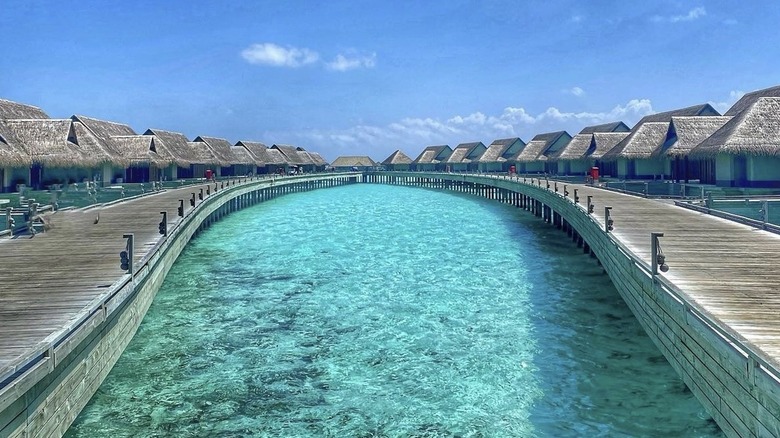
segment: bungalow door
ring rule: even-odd
[[[747,186],[747,160],[746,156],[738,155],[733,157],[733,185],[737,187],[743,187]]]
[[[30,186],[39,191],[42,187],[43,165],[39,163],[33,163],[30,169]]]

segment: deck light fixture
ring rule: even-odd
[[[179,217],[183,217],[184,215],[184,203],[183,199],[180,199],[179,202],[179,206],[177,209],[177,213]]]
[[[593,214],[594,212],[595,207],[592,201],[592,195],[588,195],[587,198],[587,208],[588,214]]]
[[[605,232],[608,233],[614,230],[614,222],[611,218],[611,211],[612,207],[610,206],[605,206]]]
[[[578,189],[574,189],[574,199],[573,199],[575,204],[577,204],[579,202]]]
[[[163,216],[158,226],[159,233],[164,236],[168,236],[167,223],[167,211],[163,211],[159,213]]]
[[[665,262],[665,256],[661,247],[660,244],[659,238],[665,235],[662,233],[653,232],[651,235],[651,270],[653,275],[657,275],[659,270],[664,273],[669,270],[669,266]]]
[[[191,194],[190,203],[191,207],[194,207],[195,205],[195,194],[193,191]]]

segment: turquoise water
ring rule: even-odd
[[[170,272],[132,343],[68,433],[69,437],[122,437],[201,436],[205,437],[300,436],[500,437],[505,436],[720,436],[720,432],[642,330],[594,259],[582,254],[565,235],[519,209],[480,199],[431,190],[363,184],[285,196],[231,215],[192,241]]]

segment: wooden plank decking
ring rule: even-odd
[[[60,211],[48,216],[52,229],[34,237],[0,238],[0,372],[26,354],[49,336],[62,328],[90,303],[106,291],[108,287],[123,275],[119,265],[119,252],[125,248],[123,233],[135,233],[135,249],[134,260],[139,261],[160,237],[157,225],[161,218],[160,211],[168,211],[169,224],[178,221],[177,210],[179,199],[185,199],[185,211],[190,210],[189,200],[191,192],[199,192],[206,184],[170,190],[111,205],[83,210]]]

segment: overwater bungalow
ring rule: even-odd
[[[445,162],[451,171],[459,172],[460,171],[477,171],[477,161],[487,149],[485,145],[481,142],[471,142],[469,143],[463,143],[456,146],[452,153]]]
[[[739,101],[734,105],[739,108],[735,115],[730,109],[726,114],[733,115],[731,119],[691,151],[691,157],[707,160],[710,164],[704,167],[701,177],[702,182],[715,184],[719,186],[744,187],[780,187],[780,122],[780,97],[747,96],[746,102]]]
[[[378,165],[374,160],[367,156],[338,156],[330,165],[337,171],[367,171],[376,169]]]
[[[221,169],[215,169],[217,172],[217,176],[234,176],[234,170],[233,165],[237,160],[231,151],[232,144],[225,139],[205,136],[198,136],[192,141],[196,143],[200,142],[205,144],[211,152],[217,159]]]
[[[516,155],[525,147],[526,143],[516,136],[512,138],[500,139],[495,140],[487,147],[485,151],[477,160],[477,170],[481,172],[509,172],[509,160]]]
[[[140,183],[163,180],[172,180],[176,178],[177,165],[173,157],[165,149],[162,143],[152,136],[142,135],[133,135],[131,136],[118,136],[112,137],[112,141],[120,148],[123,157],[129,159],[129,164],[124,170],[123,182],[130,183]],[[119,177],[114,180],[119,183]]]
[[[176,170],[171,172],[171,178],[190,178],[194,177],[193,168],[195,157],[186,137],[180,133],[157,129],[147,129],[143,136],[151,136],[155,138],[155,145],[159,147],[160,143],[170,157],[176,165]]]
[[[187,144],[191,158],[191,178],[206,178],[208,169],[212,175],[217,177],[222,176],[221,172],[223,167],[230,167],[230,162],[220,159],[206,143],[202,141],[197,141],[189,142],[188,140]]]
[[[289,174],[292,169],[295,168],[297,169],[297,165],[292,165],[294,164],[288,162],[284,154],[278,149],[268,148],[266,152],[269,160],[269,169],[272,165],[276,169],[274,173]]]
[[[31,158],[31,167],[12,169],[10,177],[11,185],[23,184],[39,189],[54,184],[65,184],[79,182],[86,180],[99,180],[107,175],[106,169],[110,170],[113,166],[122,165],[128,161],[124,158],[111,154],[101,147],[99,140],[91,134],[87,128],[79,122],[68,119],[15,119],[2,121],[16,143],[17,150]]]
[[[665,140],[672,117],[677,116],[721,116],[710,104],[702,104],[676,110],[668,111],[645,116],[635,125],[628,136],[602,156],[601,160],[604,174],[624,179],[650,179],[663,178],[665,169],[665,161],[659,157],[653,156],[653,152],[662,146]]]
[[[557,173],[561,175],[584,175],[594,166],[598,167],[601,156],[629,134],[630,128],[624,123],[620,121],[586,127],[573,137],[567,145],[549,157],[549,162],[557,162]]]
[[[77,115],[73,115],[71,119],[82,124],[99,140],[101,147],[111,155],[115,155],[123,158],[123,163],[113,163],[112,167],[105,166],[102,182],[106,184],[117,182],[124,182],[133,183],[154,181],[162,179],[169,180],[176,178],[175,160],[167,151],[162,143],[154,141],[152,137],[137,135],[131,127],[124,124]]]
[[[270,156],[268,147],[264,143],[248,141],[237,141],[236,146],[244,147],[251,155],[254,159],[256,164],[255,171],[256,174],[272,174],[277,173],[277,169],[284,166],[284,162],[274,162]]]
[[[557,164],[553,162],[548,163],[548,157],[554,155],[571,141],[572,137],[565,131],[556,131],[537,135],[530,141],[514,156],[509,160],[510,164],[514,162],[518,173],[557,173]]]
[[[285,173],[296,173],[300,171],[307,172],[314,172],[313,164],[304,156],[298,153],[297,147],[290,145],[281,145],[275,144],[270,148],[277,150],[282,156],[286,165]]]
[[[15,191],[17,183],[25,184],[26,179],[22,178],[18,181],[14,179],[14,173],[27,174],[32,163],[30,156],[25,153],[16,146],[16,140],[8,129],[0,119],[0,192],[11,191]]]
[[[453,151],[449,145],[439,145],[437,146],[429,146],[424,149],[416,159],[412,162],[411,166],[412,170],[421,171],[444,171],[448,169],[445,163]]]
[[[660,157],[664,162],[664,176],[669,178],[676,182],[683,182],[687,183],[691,180],[700,180],[702,173],[707,173],[707,168],[715,165],[709,161],[690,157],[690,152],[699,144],[710,136],[732,118],[728,116],[681,117],[674,116],[669,126],[665,140],[661,147],[652,153],[652,157]]]
[[[252,156],[248,150],[242,146],[238,145],[231,146],[231,151],[235,159],[231,166],[231,174],[237,176],[241,176],[254,175],[258,166],[258,163],[254,156]]]
[[[316,152],[308,151],[301,147],[297,147],[296,149],[299,154],[305,157],[307,162],[311,162],[312,164],[311,170],[305,170],[308,172],[321,172],[325,170],[329,164],[320,154]]]
[[[409,171],[411,168],[412,159],[400,150],[397,150],[380,163],[384,166],[386,170],[393,171]]]

